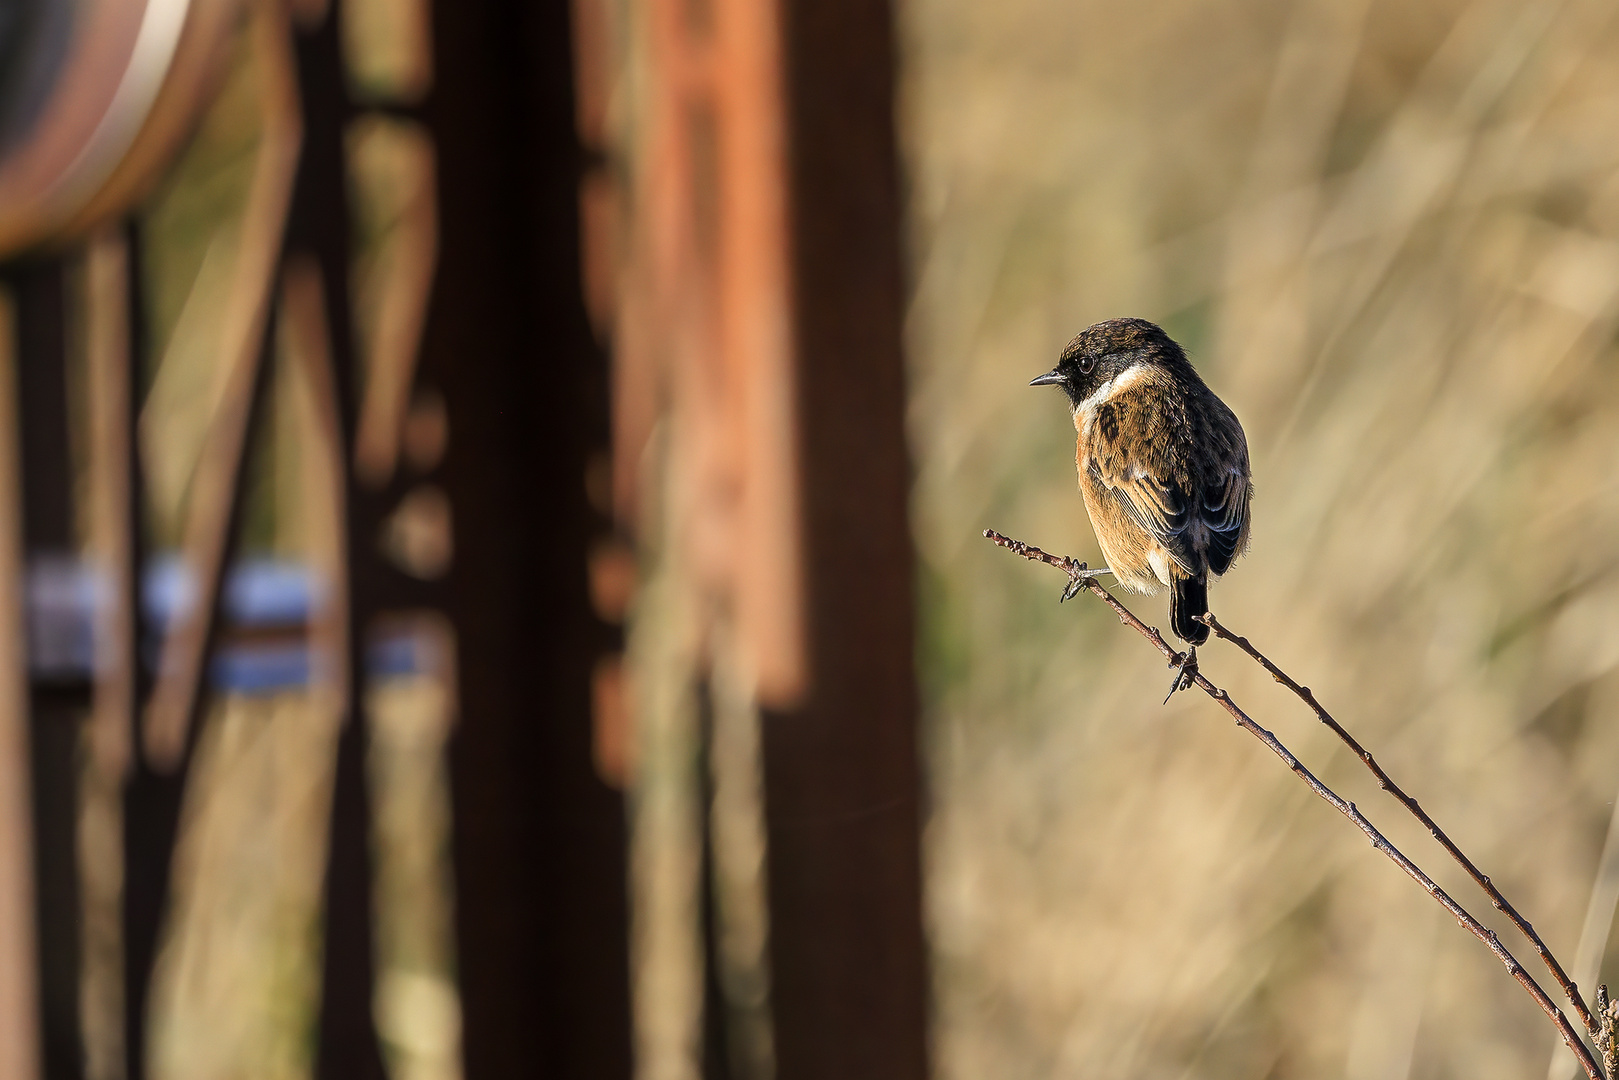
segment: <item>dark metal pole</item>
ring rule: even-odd
[[[49,1080],[76,1080],[84,1074],[79,1003],[81,904],[76,844],[80,735],[89,705],[89,686],[82,672],[64,673],[55,678],[41,678],[34,655],[29,684],[30,742],[38,951],[44,1076]],[[65,265],[53,258],[20,266],[12,277],[17,304],[19,402],[25,551],[32,566],[44,558],[70,559],[76,550],[73,465],[69,434]]]
[[[921,783],[917,741],[918,701],[913,665],[911,546],[907,510],[910,476],[904,431],[902,215],[894,123],[892,10],[886,0],[787,0],[783,8],[805,561],[811,692],[802,709],[767,715],[762,733],[769,837],[773,1003],[779,1080],[919,1080],[926,1075],[926,967],[922,925],[920,851]],[[885,558],[873,561],[867,546],[872,535],[885,538]]]
[[[458,639],[460,714],[451,760],[458,946],[467,1076],[471,1079],[521,1077],[611,1080],[631,1073],[625,819],[622,796],[595,776],[591,752],[591,673],[598,658],[621,644],[590,608],[586,582],[586,553],[609,524],[587,503],[585,462],[608,443],[607,365],[587,323],[580,282],[577,187],[582,159],[575,130],[569,3],[564,0],[462,0],[434,5],[435,89],[422,112],[437,144],[441,247],[421,359],[421,379],[444,393],[450,421],[450,447],[440,475],[454,510],[455,564],[450,576],[451,610]]]

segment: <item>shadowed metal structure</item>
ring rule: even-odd
[[[380,662],[368,642],[399,613],[441,612],[454,635],[459,719],[449,750],[459,1020],[448,1030],[468,1075],[627,1076],[630,1070],[621,796],[596,779],[590,760],[590,679],[597,657],[616,640],[585,597],[585,550],[603,523],[587,503],[581,476],[607,434],[606,366],[590,337],[579,295],[569,14],[565,4],[441,5],[402,54],[387,37],[409,21],[413,5],[377,5],[157,3],[80,21],[64,39],[32,8],[7,40],[35,60],[27,86],[12,79],[0,176],[6,199],[6,344],[23,411],[21,508],[33,596],[51,555],[77,577],[76,395],[107,383],[107,365],[82,361],[81,330],[124,308],[125,410],[142,414],[163,354],[163,280],[151,277],[173,243],[160,208],[173,169],[191,169],[225,99],[263,102],[252,184],[241,216],[243,273],[236,278],[242,352],[213,417],[189,497],[179,567],[202,592],[135,639],[97,636],[51,675],[34,641],[30,785],[5,784],[7,829],[32,819],[34,870],[7,881],[37,884],[33,918],[0,902],[0,941],[19,984],[0,993],[0,1035],[8,1078],[170,1075],[175,1049],[154,1041],[153,1011],[175,1007],[155,985],[177,927],[182,840],[210,703],[250,685],[333,686],[343,715],[361,717]],[[334,459],[357,462],[333,504],[337,564],[308,563],[329,584],[279,635],[311,658],[279,676],[265,666],[275,655],[223,604],[252,585],[220,586],[254,527],[255,453],[288,404],[270,399],[272,356],[310,355],[317,406],[331,408]],[[335,744],[331,772],[325,863],[315,1071],[326,1077],[387,1075],[389,986],[378,982],[377,848],[369,724],[349,720]],[[98,997],[80,942],[98,942],[78,898],[86,894],[83,816],[103,773],[81,771],[77,750],[91,699],[117,670],[137,672],[132,699],[113,711],[140,752],[110,773],[122,810],[112,899],[124,912],[111,943],[123,989]],[[416,139],[440,178],[405,229],[429,240],[388,249],[380,297],[356,266],[367,240],[366,176],[396,177],[362,139],[379,130]],[[150,480],[129,428],[116,457],[135,526],[123,530],[114,595],[166,540],[149,517]],[[400,533],[400,507],[446,504],[454,564],[412,561],[378,538]],[[122,148],[95,171],[56,144],[81,129]],[[73,290],[87,245],[125,249],[124,232],[133,244],[90,289]],[[101,86],[116,64],[86,67],[85,55],[123,57],[144,83]],[[153,59],[150,20],[160,19],[178,46]],[[105,598],[82,610],[69,598],[65,626],[101,618]],[[375,311],[386,312],[393,345],[377,346]],[[92,487],[105,481],[107,453],[91,454]],[[51,175],[56,160],[73,160],[78,174]],[[11,802],[31,787],[29,815]],[[315,515],[319,485],[301,495]]]
[[[614,510],[648,573],[631,622],[633,853],[637,930],[637,1045],[645,1067],[661,1075],[872,1079],[926,1076],[926,963],[921,925],[920,790],[904,412],[902,220],[893,109],[893,10],[878,0],[763,5],[720,0],[702,4],[580,5],[581,130],[603,160],[584,182],[587,297],[614,358]],[[883,537],[883,559],[866,550],[871,536]]]
[[[27,59],[0,88],[0,355],[22,419],[0,423],[0,515],[20,522],[16,595],[0,591],[17,647],[0,628],[0,735],[29,768],[0,773],[0,1065],[16,1080],[197,1080],[252,1065],[326,1077],[557,1077],[919,1078],[926,1075],[919,782],[903,421],[901,228],[889,5],[470,0],[148,0],[90,5],[75,23],[41,2],[0,28],[0,51]],[[892,550],[869,561],[854,537],[876,530]]]

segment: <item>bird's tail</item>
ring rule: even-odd
[[[1210,633],[1209,627],[1194,619],[1208,612],[1207,593],[1207,579],[1204,573],[1194,577],[1174,580],[1170,608],[1170,618],[1173,631],[1181,639],[1193,645],[1200,645],[1207,641]]]

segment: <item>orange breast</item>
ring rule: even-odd
[[[1122,585],[1134,592],[1153,593],[1167,583],[1159,581],[1153,569],[1151,557],[1156,550],[1160,555],[1159,563],[1170,563],[1155,539],[1132,519],[1107,488],[1091,474],[1089,458],[1082,437],[1076,455],[1080,491],[1094,530],[1108,566]]]

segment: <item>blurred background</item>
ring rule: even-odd
[[[1124,314],[1164,324],[1246,426],[1257,484],[1252,552],[1212,594],[1215,611],[1319,695],[1527,915],[1588,996],[1619,964],[1619,364],[1619,21],[1597,0],[1158,0],[1133,6],[1045,0],[12,0],[0,8],[0,1080],[641,1078],[645,1080],[1574,1077],[1574,1061],[1499,963],[1205,700],[1160,701],[1168,672],[1097,603],[1056,604],[1061,576],[990,547],[984,527],[1098,562],[1073,475],[1073,427],[1059,394],[1026,388],[1085,324]],[[1211,644],[1202,668],[1493,928],[1545,985],[1528,947],[1305,709],[1231,649]],[[1164,598],[1126,601],[1161,624]]]

